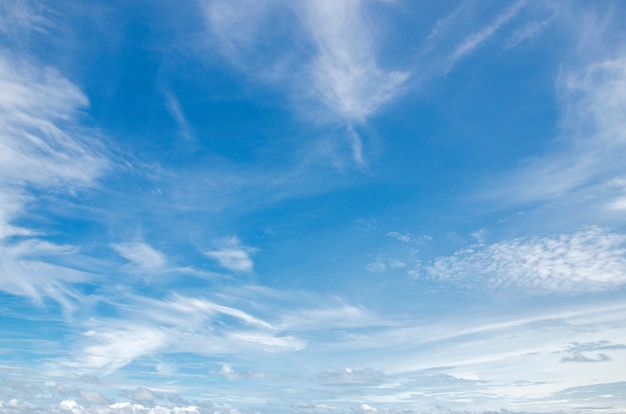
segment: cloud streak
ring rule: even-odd
[[[490,24],[479,31],[468,36],[459,44],[456,47],[446,60],[443,69],[444,74],[448,73],[453,69],[457,62],[473,53],[481,44],[490,38],[503,26],[513,19],[524,5],[524,1],[517,1],[500,15]]]

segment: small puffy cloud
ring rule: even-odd
[[[232,365],[228,363],[224,363],[221,368],[218,374],[230,381],[232,381],[244,378],[255,378],[260,379],[264,378],[264,374],[260,372],[257,373],[249,371],[245,372],[241,372],[235,371]]]
[[[626,235],[612,233],[597,227],[593,227],[579,232],[551,236],[518,238],[487,245],[479,244],[458,251],[452,256],[440,257],[424,269],[424,273],[433,279],[448,283],[493,288],[521,288],[534,293],[568,293],[611,290],[626,284]]]
[[[208,257],[217,261],[220,266],[231,271],[242,272],[248,272],[253,270],[253,261],[249,255],[255,251],[255,249],[242,245],[241,241],[236,236],[221,240],[218,244],[219,248],[207,251],[203,254]]]
[[[367,404],[362,404],[352,412],[357,413],[377,413],[378,411],[377,409]]]
[[[79,406],[74,400],[63,400],[59,405],[59,406],[63,412],[70,412],[73,414],[80,414],[84,412],[84,411],[83,407]]]
[[[380,257],[377,257],[375,261],[370,263],[366,265],[366,269],[371,272],[383,272],[387,269],[385,268],[387,267],[383,258],[379,256]]]

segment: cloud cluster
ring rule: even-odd
[[[514,239],[490,244],[478,244],[461,250],[450,256],[440,257],[424,268],[425,275],[442,282],[465,285],[473,289],[497,289],[520,288],[531,293],[579,293],[593,291],[604,291],[618,288],[626,284],[626,236],[609,232],[601,228],[593,227],[582,231],[554,236],[538,236]]]

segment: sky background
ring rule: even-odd
[[[202,0],[62,1],[0,0],[0,413],[400,414],[468,412],[563,413],[625,413],[626,389],[626,3],[619,1]]]

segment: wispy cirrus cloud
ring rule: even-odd
[[[278,329],[270,323],[241,309],[216,303],[210,300],[175,295],[168,299],[162,300],[134,297],[131,303],[123,304],[122,308],[132,312],[122,319],[106,319],[86,321],[82,340],[77,345],[75,358],[63,363],[88,372],[111,373],[143,357],[178,352],[188,352],[200,355],[215,355],[294,351],[304,347],[305,342]],[[229,319],[228,325],[222,322]]]
[[[11,37],[15,40],[20,41],[19,37],[29,33],[31,30],[43,31],[52,24],[44,15],[42,11],[46,9],[45,5],[39,4],[29,0],[18,0],[16,1],[4,0],[0,2],[0,35]]]
[[[525,162],[518,168],[502,175],[490,182],[491,189],[484,194],[485,199],[499,198],[503,205],[527,204],[535,202],[548,203],[558,202],[563,206],[569,206],[575,217],[583,211],[609,217],[622,210],[625,191],[623,183],[626,176],[623,160],[626,155],[626,124],[624,114],[626,110],[626,58],[621,52],[617,57],[594,59],[591,63],[587,60],[571,68],[562,70],[557,80],[557,88],[561,109],[558,149]]]
[[[297,108],[305,108],[307,118],[325,119],[344,124],[355,162],[364,164],[361,138],[353,128],[353,124],[363,123],[386,103],[403,93],[405,84],[411,75],[410,71],[386,68],[378,62],[378,36],[374,34],[370,20],[375,18],[368,13],[368,4],[360,0],[351,0],[342,2],[322,1],[306,1],[298,3],[279,3],[259,2],[252,6],[216,0],[202,3],[207,21],[220,49],[235,65],[262,79],[289,90]],[[264,42],[272,39],[281,43],[277,52],[263,55]],[[319,109],[320,103],[326,110],[327,114],[322,116]],[[285,37],[290,38],[292,42],[284,42]]]
[[[513,19],[524,5],[524,1],[518,1],[508,8],[487,26],[476,32],[468,36],[459,44],[455,48],[453,52],[449,55],[444,64],[443,70],[444,74],[449,73],[454,67],[458,61],[468,56],[484,42],[490,38],[503,26]]]
[[[376,60],[376,43],[365,17],[366,5],[360,0],[351,0],[343,2],[323,1],[307,1],[304,12],[307,26],[316,47],[316,53],[312,60],[312,68],[309,76],[312,81],[318,98],[341,117],[351,121],[363,121],[385,103],[399,94],[402,86],[409,76],[408,72],[383,69]]]
[[[7,51],[0,51],[0,84],[3,92],[0,96],[0,252],[5,269],[0,275],[0,288],[13,294],[25,295],[37,300],[44,296],[52,297],[67,306],[74,293],[68,284],[89,279],[88,274],[83,272],[68,260],[62,261],[70,256],[78,254],[78,250],[69,246],[56,245],[43,239],[43,232],[12,224],[35,205],[38,192],[71,194],[83,188],[93,187],[109,165],[104,149],[93,136],[95,132],[81,127],[77,118],[89,102],[80,89],[51,68],[39,66],[23,57]]]
[[[544,31],[548,29],[553,22],[556,16],[556,13],[554,13],[545,19],[529,23],[514,32],[505,44],[503,48],[510,49],[516,47],[522,43],[532,40],[540,36]]]

